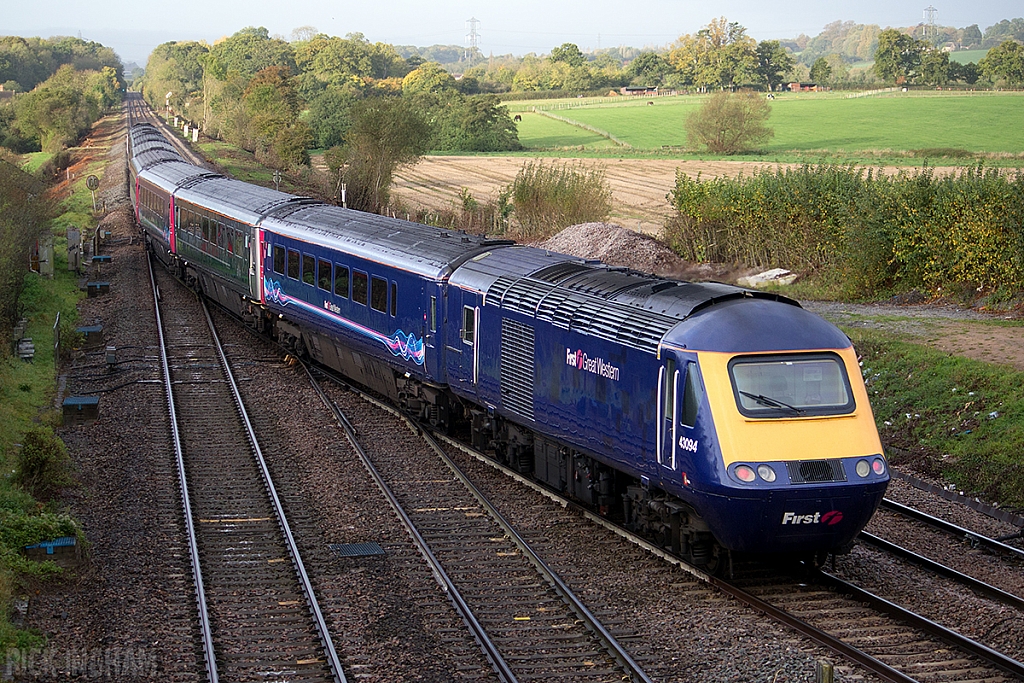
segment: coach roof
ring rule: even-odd
[[[317,202],[312,199],[293,195],[217,175],[210,174],[204,177],[198,177],[183,183],[175,194],[177,199],[195,204],[209,210],[250,225],[257,225],[270,213],[284,208],[304,205]]]
[[[262,228],[296,239],[313,243],[434,279],[444,279],[462,263],[492,248],[505,247],[513,243],[505,240],[492,240],[482,236],[464,234],[409,221],[322,204],[279,209],[263,220]]]

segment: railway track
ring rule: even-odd
[[[377,409],[357,400],[346,408],[358,416],[351,420],[311,373],[310,382],[333,413],[376,482],[402,520],[449,599],[476,639],[502,682],[551,680],[651,682],[644,670],[610,632],[473,485],[430,436],[409,423],[403,449],[383,448],[360,437],[353,423],[370,433],[392,428],[397,412],[377,402]],[[380,408],[392,413],[383,419],[392,426],[382,426]]]
[[[342,682],[346,680],[284,513],[207,310],[167,275],[156,275],[151,266],[150,273],[156,311],[164,380],[170,414],[197,602],[201,648],[206,659],[207,681],[290,680]],[[160,306],[161,298],[169,299],[169,306]]]
[[[686,565],[666,551],[588,511],[579,510],[584,516],[690,572],[702,580],[776,620],[884,680],[902,683],[954,680],[1003,681],[1024,680],[1024,666],[997,650],[967,639],[954,631],[830,574],[809,569],[795,578],[788,572],[771,571],[763,567],[738,571],[736,579],[727,581],[706,575]],[[571,502],[525,479],[464,444],[444,437],[449,445],[516,478],[563,505],[573,506]],[[978,586],[967,581],[970,590],[978,590]],[[1017,596],[1006,596],[1011,604]]]
[[[127,93],[125,100],[126,115],[129,125],[136,123],[149,123],[157,127],[163,132],[164,136],[178,151],[183,157],[191,163],[209,169],[209,165],[205,158],[195,153],[181,138],[174,129],[170,126],[160,117],[155,114],[139,93]]]

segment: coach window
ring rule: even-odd
[[[475,312],[473,308],[465,305],[464,310],[464,314],[462,338],[465,343],[471,345],[474,343],[475,335]]]
[[[276,244],[273,249],[273,270],[279,274],[285,274],[286,270],[285,263],[286,265],[286,251],[284,247]]]
[[[371,308],[380,312],[387,312],[387,280],[374,276],[371,280]]]
[[[345,298],[349,298],[349,269],[345,266],[339,264],[335,264],[334,277],[334,294],[339,297]]]
[[[674,415],[674,404],[675,396],[674,385],[676,369],[676,364],[674,359],[669,358],[666,365],[665,380],[664,403],[664,410],[663,414],[668,420]]]
[[[390,313],[391,317],[395,317],[397,312],[397,283],[391,281],[390,306]]]
[[[323,290],[327,291],[331,291],[332,276],[331,267],[331,262],[326,260],[320,259],[318,262],[318,287]]]
[[[316,281],[315,270],[315,263],[316,259],[312,255],[304,254],[302,264],[302,281],[306,284],[315,285]]]
[[[299,251],[288,249],[288,261],[287,265],[288,271],[288,277],[297,280],[299,279],[300,271],[300,255]]]
[[[352,294],[352,299],[354,302],[365,306],[367,303],[368,278],[367,274],[359,271],[353,271]]]
[[[697,414],[702,395],[702,386],[698,375],[697,364],[693,362],[688,362],[686,366],[686,375],[684,389],[683,402],[681,414],[681,421],[684,426],[691,427],[696,425]]]

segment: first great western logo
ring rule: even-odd
[[[602,358],[595,358],[588,355],[583,350],[578,350],[574,351],[570,348],[566,348],[566,365],[576,368],[579,371],[591,373],[615,381],[619,380],[620,372],[620,368],[607,362]]]

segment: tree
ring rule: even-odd
[[[800,62],[809,66],[820,57],[835,53],[850,61],[865,61],[871,59],[877,47],[877,42],[881,29],[876,25],[855,24],[851,21],[836,21],[826,25],[820,34],[809,40],[799,56]]]
[[[299,124],[297,117],[300,110],[300,102],[294,86],[294,80],[286,67],[274,66],[262,70],[251,79],[243,94],[242,99],[254,139],[248,148],[253,149],[261,156],[268,153],[270,165],[279,167],[309,163],[305,144],[310,136],[306,123]]]
[[[14,104],[18,128],[30,137],[38,140],[43,151],[57,152],[74,143],[79,137],[98,116],[100,111],[98,103],[90,102],[84,95],[84,74],[77,72],[68,64],[60,68],[55,75],[34,90],[19,97]]]
[[[431,149],[446,151],[476,151],[480,152],[517,150],[521,148],[516,127],[507,109],[495,95],[481,95],[469,97],[455,94],[440,102],[432,112],[434,120]]]
[[[204,78],[207,74],[206,60],[210,49],[206,44],[189,41],[165,43],[157,46],[150,55],[142,81],[141,88],[146,100],[157,109],[163,109],[167,93],[171,92],[170,103],[177,111],[183,109],[186,103],[204,98]]]
[[[249,78],[266,68],[276,66],[286,67],[292,74],[297,70],[294,49],[290,44],[282,40],[271,38],[267,29],[263,27],[246,27],[214,46],[211,51],[219,62],[229,74],[235,72],[244,77]]]
[[[832,74],[832,68],[828,61],[825,57],[820,57],[812,64],[810,71],[810,80],[819,84],[824,84],[830,82]]]
[[[686,35],[681,37],[669,54],[669,61],[684,77],[687,81],[700,88],[715,86],[730,88],[751,74],[757,63],[756,42],[746,34],[746,29],[738,23],[731,23],[723,17],[712,21],[694,35]]]
[[[563,62],[567,64],[571,67],[577,67],[582,66],[587,60],[577,45],[567,42],[558,47],[552,49],[550,59],[553,62]]]
[[[378,80],[405,76],[411,69],[392,46],[382,43],[371,43],[360,33],[352,33],[343,38],[320,34],[296,46],[296,64],[303,73],[303,80],[312,80],[318,83],[341,87],[345,86],[363,88]],[[312,87],[307,84],[299,88],[305,92],[312,91]]]
[[[290,35],[291,42],[305,42],[310,40],[320,33],[315,26],[305,25],[293,29]]]
[[[921,63],[922,54],[926,46],[923,42],[915,39],[895,29],[886,29],[879,34],[878,47],[875,53],[875,62],[874,69],[877,75],[885,81],[898,84],[912,83],[916,77]]]
[[[47,227],[47,223],[54,215],[52,202],[48,199],[45,184],[0,157],[0,358],[10,353],[10,331],[20,317],[18,301],[23,290],[28,267],[27,254],[31,245]]]
[[[1004,79],[1008,85],[1015,86],[1024,83],[1024,46],[1013,40],[1007,40],[991,50],[977,63],[981,73],[991,80]]]
[[[753,93],[732,94],[721,92],[715,94],[702,106],[687,118],[687,136],[691,147],[704,147],[710,152],[717,154],[733,154],[750,149],[774,136],[774,131],[766,125],[772,110],[766,99]]]
[[[969,85],[975,85],[981,75],[978,64],[973,62],[962,64],[952,61],[949,66],[949,80],[954,81],[963,82]]]
[[[784,78],[792,68],[794,62],[792,58],[778,40],[761,41],[757,46],[756,51],[757,64],[754,70],[769,91],[774,91],[784,82]]]
[[[922,55],[920,82],[927,85],[940,86],[946,85],[950,79],[950,65],[949,54],[941,50],[932,49],[927,51]]]
[[[983,48],[990,48],[1001,44],[1008,40],[1014,40],[1018,42],[1024,42],[1024,18],[1015,18],[1011,20],[1003,20],[992,26],[988,27],[985,31],[981,46]]]
[[[328,87],[309,102],[309,114],[307,120],[313,139],[313,145],[317,148],[326,149],[343,144],[351,124],[351,109],[358,100],[358,96],[350,90],[343,90],[339,88]]]
[[[407,74],[402,81],[402,90],[404,95],[409,96],[425,93],[437,94],[457,91],[456,80],[440,64],[433,62],[426,62],[416,69]]]
[[[430,133],[429,126],[420,113],[404,97],[374,97],[359,102],[352,110],[352,125],[348,133],[342,155],[346,166],[339,170],[349,189],[349,207],[376,213],[387,207],[389,200],[389,191],[394,172],[400,165],[414,163],[427,149]]]
[[[962,30],[959,42],[963,49],[975,49],[981,46],[983,38],[982,34],[977,23],[966,27]]]
[[[660,54],[653,52],[643,52],[631,61],[625,72],[631,84],[640,86],[660,84],[665,75],[672,71],[672,66]]]

